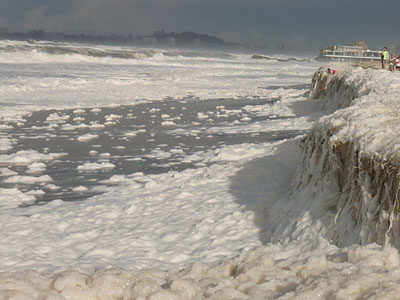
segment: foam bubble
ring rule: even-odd
[[[98,138],[100,136],[96,134],[92,134],[88,133],[89,134],[85,134],[78,137],[77,140],[81,142],[87,142]]]
[[[78,166],[77,169],[78,171],[87,172],[95,171],[100,170],[105,170],[112,169],[116,167],[114,164],[108,162],[105,162],[101,163],[86,163],[83,165]]]

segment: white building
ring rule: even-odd
[[[370,50],[366,50],[361,47],[357,46],[346,46],[334,45],[333,50],[327,49],[322,50],[319,59],[327,61],[375,61],[381,59],[381,51]]]

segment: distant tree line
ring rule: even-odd
[[[155,37],[159,43],[166,44],[170,43],[174,41],[176,45],[190,45],[198,43],[202,45],[213,46],[221,46],[232,45],[234,44],[228,43],[217,37],[206,34],[200,34],[192,32],[188,32],[176,33],[175,32],[167,33],[163,30],[158,30],[153,32],[153,37]]]

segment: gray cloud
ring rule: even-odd
[[[398,24],[395,14],[390,18],[384,8],[395,7],[399,4],[393,0],[386,0],[379,2],[368,0],[357,0],[353,1],[343,0],[330,1],[322,0],[156,0],[0,0],[0,26],[8,26],[14,30],[43,29],[53,31],[96,33],[102,34],[119,33],[148,34],[157,29],[179,32],[187,30],[218,35],[227,40],[260,44],[277,43],[294,43],[308,45],[342,43],[362,39],[374,45],[397,43],[397,41],[392,41]]]

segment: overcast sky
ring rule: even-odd
[[[193,31],[199,33],[205,33],[218,36],[226,41],[243,42],[262,45],[275,45],[281,43],[320,47],[340,43],[344,44],[358,40],[365,40],[370,47],[380,48],[400,44],[400,20],[396,14],[400,3],[396,0],[334,0],[330,1],[324,0],[0,0],[0,27],[7,27],[13,31],[22,31],[42,29],[55,32],[107,34],[128,34],[141,35],[150,34],[155,30],[163,29],[167,32]]]

